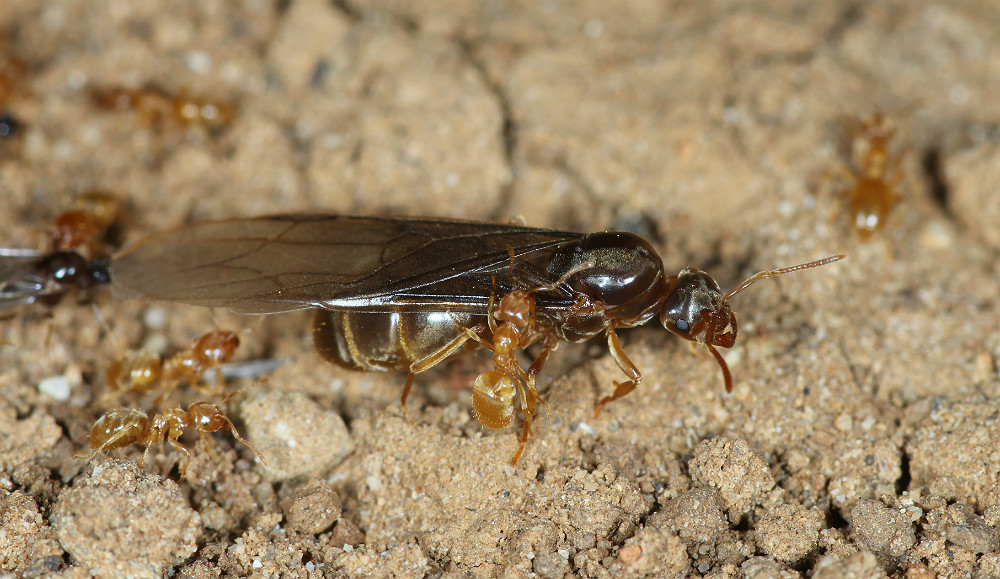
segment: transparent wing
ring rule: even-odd
[[[40,251],[31,249],[9,248],[0,248],[0,310],[11,308],[32,303],[41,296],[48,295],[53,289],[44,276],[36,270],[35,265],[43,255]]]
[[[583,234],[477,222],[398,218],[309,215],[287,215],[196,223],[149,238],[114,257],[111,267],[112,284],[120,294],[215,307],[225,307],[243,313],[269,313],[317,307],[339,310],[392,311],[483,311],[492,292],[502,293],[512,288],[532,288],[555,281],[544,271],[545,258],[558,247],[580,238]]]

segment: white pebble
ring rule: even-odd
[[[210,72],[213,64],[211,56],[207,52],[201,51],[191,51],[186,56],[185,63],[188,69],[199,74],[206,74]]]
[[[38,388],[39,392],[52,398],[59,401],[65,401],[69,399],[71,392],[71,384],[69,378],[65,375],[58,375],[45,378],[39,383]]]
[[[167,313],[164,308],[155,306],[147,309],[143,315],[143,323],[148,329],[155,330],[161,330],[166,326],[167,320]]]

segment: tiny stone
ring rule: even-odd
[[[554,552],[537,554],[533,559],[532,567],[535,573],[540,577],[544,579],[560,579],[572,570],[567,559]]]
[[[229,519],[225,511],[222,507],[213,504],[202,508],[200,514],[203,525],[207,528],[214,530],[222,530],[228,525]]]
[[[642,556],[642,548],[638,545],[632,545],[621,548],[618,555],[620,560],[627,565],[632,565]]]
[[[363,544],[365,540],[365,535],[352,520],[341,518],[333,529],[330,540],[331,545],[338,546],[342,546],[344,551],[352,551],[354,546]]]
[[[52,398],[58,401],[65,401],[69,399],[71,392],[71,385],[67,376],[63,375],[58,375],[45,378],[39,383],[38,388],[39,392]]]
[[[167,313],[165,309],[161,307],[154,306],[154,307],[147,308],[143,314],[143,322],[146,327],[151,330],[162,330],[166,326],[168,319]]]
[[[286,391],[270,391],[259,389],[251,392],[241,406],[241,414],[247,430],[246,437],[255,444],[268,461],[267,472],[271,480],[284,480],[319,473],[341,462],[353,447],[351,437],[342,418],[336,413],[319,405],[302,392]]]
[[[342,502],[340,497],[328,486],[318,481],[295,488],[282,502],[285,517],[290,527],[297,531],[308,534],[317,534],[326,530],[340,517],[342,510]]]

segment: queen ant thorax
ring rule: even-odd
[[[102,415],[94,424],[90,437],[91,453],[75,456],[81,460],[90,460],[98,453],[123,448],[137,443],[145,446],[140,467],[144,467],[146,458],[152,445],[166,441],[173,448],[185,456],[179,468],[180,479],[184,480],[193,455],[191,450],[178,440],[187,429],[195,429],[202,438],[207,434],[228,428],[234,438],[247,447],[266,465],[266,459],[254,445],[240,435],[235,426],[218,405],[204,400],[190,404],[187,410],[177,407],[156,414],[150,419],[148,414],[140,410],[127,408],[115,408]]]

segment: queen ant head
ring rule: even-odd
[[[736,318],[727,301],[728,296],[724,296],[718,283],[708,274],[701,270],[689,268],[683,270],[676,276],[660,313],[661,322],[666,329],[678,336],[696,343],[730,348],[736,342],[737,328]]]
[[[660,312],[660,319],[663,326],[673,334],[697,344],[705,345],[716,359],[722,369],[727,393],[731,392],[733,386],[731,373],[725,361],[716,347],[728,348],[734,346],[738,332],[737,319],[727,300],[759,280],[775,276],[824,265],[843,259],[844,255],[836,255],[822,259],[789,267],[760,272],[747,279],[728,294],[723,294],[719,285],[709,274],[701,270],[690,268],[683,269],[678,275],[668,278],[668,293]]]

